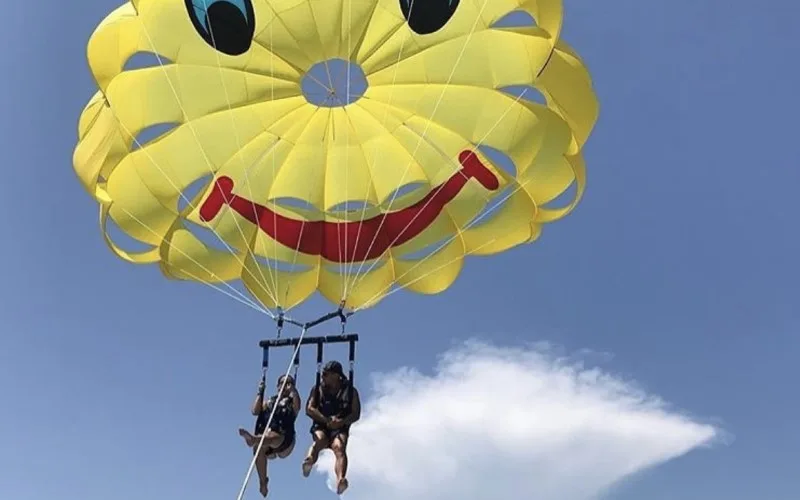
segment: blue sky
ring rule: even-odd
[[[796,466],[800,442],[795,364],[800,352],[799,253],[795,195],[800,179],[794,147],[798,104],[794,60],[800,48],[794,3],[778,0],[763,3],[692,1],[663,2],[566,0],[565,36],[589,65],[601,104],[601,117],[586,149],[589,191],[574,215],[547,229],[539,243],[489,259],[472,259],[453,289],[435,298],[396,293],[382,306],[353,318],[352,327],[362,334],[357,367],[369,398],[368,374],[410,366],[431,377],[439,355],[470,337],[503,347],[548,341],[564,353],[589,352],[586,360],[668,402],[669,410],[720,426],[733,439],[691,452],[627,479],[607,493],[610,500],[707,500],[794,499],[800,495]],[[4,342],[0,354],[0,497],[21,500],[59,497],[80,499],[235,498],[250,459],[235,430],[253,424],[247,410],[260,373],[257,340],[274,333],[268,319],[201,285],[165,281],[156,268],[133,267],[115,259],[99,235],[95,203],[81,189],[71,167],[77,116],[94,89],[84,57],[87,36],[116,3],[108,0],[75,2],[14,2],[5,7],[1,89],[5,183],[0,183],[5,240],[0,252],[6,265],[0,319]],[[298,455],[274,465],[271,498],[332,498],[320,477],[300,479]],[[314,369],[306,362],[300,378],[304,397]],[[317,299],[297,311],[309,317],[324,307]]]

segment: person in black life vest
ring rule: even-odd
[[[296,439],[295,422],[300,410],[301,404],[300,398],[295,386],[294,377],[284,375],[278,379],[276,395],[265,401],[264,396],[265,388],[263,378],[259,385],[257,395],[250,412],[257,418],[253,435],[244,428],[239,428],[239,433],[244,439],[247,445],[252,448],[255,453],[264,434],[263,444],[256,458],[256,469],[259,477],[260,489],[261,494],[266,498],[268,490],[267,459],[286,458],[291,454],[294,448]],[[276,409],[267,429],[267,422],[274,407]]]
[[[346,449],[351,425],[360,419],[361,409],[359,393],[343,373],[342,365],[336,361],[330,361],[323,367],[320,385],[313,388],[307,401],[306,413],[313,421],[311,431],[314,441],[303,463],[303,476],[308,477],[322,450],[328,448],[335,454],[335,470],[337,477],[337,493],[341,495],[349,485],[346,478],[347,464]]]

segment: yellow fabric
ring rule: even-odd
[[[586,67],[572,48],[559,39],[564,9],[561,0],[462,0],[448,22],[434,33],[419,35],[408,26],[398,0],[192,0],[202,10],[219,1],[253,8],[250,47],[236,56],[214,48],[194,26],[187,2],[176,0],[132,0],[113,11],[99,24],[88,43],[87,58],[98,89],[81,113],[72,164],[82,185],[99,204],[102,234],[115,255],[134,263],[157,263],[169,278],[214,282],[239,279],[264,306],[291,308],[317,291],[334,303],[356,308],[374,306],[395,286],[430,295],[447,289],[457,278],[467,254],[491,255],[538,239],[543,225],[565,217],[575,206],[584,192],[586,176],[582,150],[598,117],[598,105]],[[460,153],[471,150],[500,183],[492,190],[471,178],[424,231],[368,261],[336,262],[280,242],[227,205],[207,222],[199,210],[212,194],[215,178],[233,179],[233,193],[292,220],[336,223],[369,219],[416,204],[460,172]],[[300,81],[315,63],[338,58],[359,64],[369,85],[361,99],[342,107],[319,107],[305,100]],[[151,248],[138,253],[123,250],[106,232],[109,217],[125,233]],[[527,11],[536,21],[535,27],[493,28],[495,21],[515,10]],[[139,51],[157,54],[163,61],[156,66],[125,71],[126,61]],[[510,86],[533,86],[547,99],[543,106],[501,91]],[[507,173],[476,148],[479,144],[500,151],[514,162],[516,174]],[[168,122],[176,127],[146,145],[134,140],[143,129]],[[212,246],[198,239],[189,228],[193,223],[214,231],[221,241]],[[185,189],[202,178],[206,186],[194,199],[181,201]],[[547,206],[571,187],[575,192],[568,205],[554,209]],[[476,222],[475,217],[501,199],[501,206]],[[346,211],[343,203],[367,203]],[[398,190],[414,185],[415,189],[398,196]]]

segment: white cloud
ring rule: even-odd
[[[365,401],[361,421],[353,429],[349,447],[351,488],[345,495],[353,500],[450,500],[454,498],[461,500],[585,500],[595,498],[611,485],[632,474],[677,457],[718,438],[719,430],[668,410],[662,400],[645,394],[631,383],[601,371],[583,367],[580,363],[559,358],[545,348],[519,349],[499,348],[479,343],[469,343],[444,355],[434,374],[429,377],[409,368],[373,377],[373,387]],[[333,456],[327,453],[321,455],[318,470],[328,475],[329,488],[333,485]]]

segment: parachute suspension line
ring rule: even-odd
[[[358,334],[344,335],[347,320],[354,312],[345,312],[343,302],[338,309],[312,321],[302,323],[288,316],[280,308],[278,315],[274,318],[278,327],[277,339],[270,341],[263,341],[259,343],[262,348],[262,380],[266,381],[269,362],[269,348],[291,345],[295,346],[292,357],[284,375],[283,381],[278,392],[283,392],[290,373],[294,368],[295,378],[299,365],[299,351],[302,345],[313,343],[317,343],[317,372],[316,381],[318,386],[320,379],[324,343],[350,342],[351,379],[353,369],[355,350],[355,343],[358,339]],[[308,330],[318,325],[337,318],[341,321],[342,335],[334,336],[305,338]],[[267,433],[263,432],[246,474],[238,495],[237,500],[242,500],[254,468],[256,460],[262,448]],[[302,332],[298,338],[279,338],[282,330],[286,323],[300,327]],[[274,405],[265,424],[265,429],[268,429],[274,417],[278,405]]]
[[[273,252],[277,256],[279,235],[278,236],[279,225],[277,221],[278,215],[277,211],[273,209],[273,226],[275,229],[275,238],[271,238],[273,242]],[[275,102],[275,93],[274,58],[270,58],[269,70],[271,79],[270,86],[270,98],[271,102]],[[274,35],[273,24],[269,23],[269,49],[274,55]],[[333,92],[330,88],[310,73],[306,73],[306,76],[329,92]],[[277,297],[280,293],[280,272],[276,268],[275,275],[275,296]],[[294,250],[292,261],[290,268],[293,270],[297,263],[297,258],[299,254],[299,247]],[[298,241],[302,241],[306,223],[305,217],[301,223],[300,229],[298,237]],[[276,156],[271,154],[272,172],[272,178],[274,179],[276,175]],[[288,296],[291,289],[291,280],[286,285],[286,289],[283,298],[284,303],[288,301]],[[306,199],[310,198],[311,190],[313,184],[309,182],[309,190]],[[278,304],[278,300],[274,300]],[[270,275],[272,273],[270,268]]]
[[[192,274],[191,272],[183,271],[188,275],[195,280],[253,309],[274,319],[275,317],[268,309],[258,304],[240,291],[236,289],[226,282],[222,282],[225,286],[238,295],[235,295],[221,288],[210,282]],[[158,237],[161,236],[147,224],[140,219],[121,205],[123,211],[140,225]],[[210,275],[213,275],[213,273],[179,248],[168,242],[168,246],[172,249],[178,251],[199,267]]]
[[[140,24],[155,55],[166,80],[175,98],[176,103],[180,109],[183,116],[184,123],[189,126],[189,129],[202,154],[208,168],[208,172],[213,178],[215,174],[213,167],[205,149],[202,144],[193,125],[192,120],[189,119],[183,104],[162,60],[144,21],[137,15]],[[246,270],[277,305],[278,301],[271,291],[267,289],[266,284],[261,282],[247,267],[244,262],[231,247],[210,224],[206,224],[241,266],[243,270]],[[185,196],[175,183],[170,178],[155,162],[153,162],[165,178],[187,203],[193,209],[198,209]],[[238,220],[234,216],[233,220],[243,240],[248,241]],[[255,261],[255,254],[248,244],[246,245],[249,252]],[[262,280],[266,280],[265,279],[262,272]],[[149,154],[146,155],[153,161]],[[129,130],[128,134],[133,137]],[[140,148],[144,150],[140,143]],[[118,122],[122,124],[118,118]]]
[[[109,104],[109,108],[118,124],[156,168],[160,171],[175,190],[180,192],[179,197],[185,201],[188,205],[194,209],[196,208],[192,203],[180,190],[155,159],[151,156],[147,150],[131,132],[119,118],[116,114],[115,110]],[[167,243],[171,248],[178,251],[211,275],[215,274],[190,256],[170,243]],[[137,222],[158,237],[163,237],[128,211],[123,208],[126,213],[136,219]],[[223,240],[219,234],[213,227],[209,226],[209,228],[234,256],[236,255],[228,244]],[[233,290],[248,301],[248,305],[254,304],[248,297],[226,283],[227,287]],[[199,279],[188,272],[184,271],[193,278],[216,289],[218,289],[206,281]],[[268,314],[269,316],[275,317],[270,311],[262,306],[257,309]],[[277,303],[271,292],[262,285],[262,289]],[[244,269],[244,263],[237,257],[237,259]]]
[[[270,56],[270,98],[271,102],[275,102],[275,90],[274,81],[275,77],[274,66],[274,58]],[[273,226],[276,232],[273,242],[273,255],[278,256],[278,237],[277,210],[273,210]],[[269,23],[269,49],[274,55],[274,36],[273,23]],[[271,155],[271,178],[276,179],[276,154]],[[276,286],[275,291],[276,297],[281,292],[279,287],[280,275],[277,268],[275,271],[275,282]],[[284,297],[284,304],[287,299],[289,291],[288,285]],[[281,323],[278,327],[282,327],[282,320],[283,312],[281,307],[280,311],[281,317]],[[300,237],[302,237],[303,224],[301,227],[301,232]],[[280,328],[277,335],[280,336]],[[279,303],[276,300],[276,305]]]
[[[248,173],[255,164],[245,167],[245,162],[242,156],[242,145],[230,97],[224,77],[219,51],[215,50],[216,59],[219,75],[230,116],[237,147],[237,155],[242,165],[245,179],[245,183],[248,187],[249,195],[254,212],[256,212],[255,201]],[[262,267],[257,262],[255,258],[255,250],[246,245],[253,258],[262,280],[266,283],[266,279]],[[276,294],[278,293],[277,277],[273,275],[271,267],[267,266],[268,271]],[[208,24],[213,47],[217,46],[213,27],[214,23],[210,22]],[[203,0],[203,11],[207,14],[210,0]],[[274,102],[274,80],[270,81],[272,96]],[[257,230],[254,244],[258,242],[262,236]],[[240,227],[240,232],[244,240],[243,232]],[[267,152],[272,148],[268,147]]]
[[[169,176],[141,143],[131,132],[129,128],[119,118],[106,96],[103,97],[108,106],[117,123],[131,139],[133,142],[159,171],[179,194],[179,197],[185,201],[188,205],[194,209],[196,208],[188,198],[182,193]],[[274,315],[270,312],[268,308],[255,306],[253,301],[248,297],[228,284],[223,281],[225,285],[239,295],[243,300],[233,297],[241,302],[274,318]],[[214,274],[204,266],[187,254],[175,246],[171,242],[167,244],[173,249],[176,250],[188,258],[199,267],[213,276]],[[160,238],[163,236],[157,232],[123,207],[124,211],[133,218],[141,225],[156,236]],[[220,237],[218,233],[213,227],[209,226],[211,230],[224,245],[235,255],[228,244]],[[205,280],[199,279],[188,272],[184,271],[194,279],[215,289],[220,290]],[[265,288],[262,287],[267,293],[272,298],[271,292]],[[230,295],[221,290],[226,295]]]
[[[520,183],[509,193],[501,199],[499,203],[491,207],[485,212],[477,217],[465,226],[464,230],[467,230],[482,219],[492,213],[494,210],[524,187],[530,181],[527,180]],[[456,259],[452,259],[448,262],[437,267],[427,272],[408,283],[397,288],[385,294],[386,297],[411,285],[425,278],[431,274],[453,263],[461,257],[457,257]],[[460,232],[447,240],[435,251],[422,259],[399,277],[399,279],[411,272],[442,248],[448,244],[460,234]],[[365,302],[363,306],[355,309],[353,313],[357,312],[363,309],[371,302],[388,290],[388,286]],[[476,252],[485,246],[489,245],[497,240],[494,238],[484,243],[465,255]]]
[[[468,34],[465,39],[460,52],[446,81],[431,113],[427,120],[426,125],[414,150],[411,154],[412,159],[415,157],[424,140],[429,129],[433,117],[436,113],[440,105],[460,62],[463,58],[467,47],[475,31],[479,20],[482,19],[483,11],[490,0],[483,0],[483,3]],[[383,257],[383,256],[392,246],[403,233],[405,231],[398,233],[398,235],[380,256],[378,256],[362,275],[361,270],[366,261],[362,261],[357,273],[361,277],[354,285],[354,289]],[[385,219],[384,217],[381,221],[373,237],[366,254],[368,254],[375,242]],[[399,190],[394,192],[386,211],[390,211]],[[401,185],[409,171],[411,166],[410,160],[399,183]],[[427,206],[433,198],[432,198],[424,205]],[[411,221],[406,227],[406,229],[411,225]],[[459,229],[457,236],[461,234]],[[412,221],[416,219],[416,215]]]
[[[458,229],[457,233],[449,238],[436,249],[423,258],[404,273],[394,279],[397,281],[421,265],[465,231],[469,229],[502,205],[506,201],[526,186],[530,179],[522,182],[518,182],[516,187],[496,204],[465,225],[463,229]],[[427,272],[408,283],[386,293],[385,297],[410,286],[415,283],[444,268],[461,258],[461,255]],[[478,148],[501,122],[508,113],[522,98],[528,91],[524,90],[514,100],[488,131],[484,135],[477,144]],[[354,312],[362,310],[374,300],[388,291],[390,287],[386,287],[377,293],[360,307],[355,309]],[[496,237],[482,244],[465,255],[477,252],[484,247],[496,242]],[[416,215],[409,223],[413,223],[416,218]],[[370,267],[367,272],[372,268]]]
[[[391,106],[400,65],[402,58],[405,42],[409,37],[402,38],[397,58],[394,64],[394,71],[387,104],[384,108],[384,113],[381,122],[381,128],[385,128],[386,121],[388,117]],[[359,277],[365,261],[360,262],[358,268],[355,272],[351,272],[355,266],[355,252],[350,267],[350,272],[353,277],[353,282],[352,287],[348,286],[349,289],[355,289],[360,282]],[[375,141],[372,150],[372,162],[369,167],[371,171],[374,168],[378,150],[378,141]],[[393,204],[399,191],[399,188],[392,196],[386,211],[390,211]],[[377,230],[367,250],[367,255],[377,239]],[[414,6],[416,0],[410,0],[409,11],[409,18],[413,10]],[[363,223],[366,213],[366,202],[362,208],[361,220]],[[399,182],[402,183],[410,168],[409,164]],[[357,231],[355,246],[357,248],[361,231]],[[366,199],[370,186],[368,183],[364,197]],[[377,229],[380,231],[382,222]],[[381,258],[379,257],[376,262]]]
[[[456,234],[449,238],[437,248],[422,259],[400,276],[395,278],[396,281],[405,276],[433,256],[440,250],[446,246],[484,218],[493,212],[525,186],[531,180],[527,180],[522,182],[518,182],[516,187],[504,197],[500,198],[499,202],[487,209],[484,213],[480,214],[473,220],[469,222],[463,228],[457,228]],[[507,109],[477,143],[475,148],[479,148],[488,137],[501,122],[508,113],[523,97],[527,93],[527,89],[521,92],[514,100]],[[397,291],[401,290],[448,266],[462,257],[459,256],[427,272],[410,282],[405,284],[386,294],[386,297]],[[391,287],[386,287],[381,292],[376,294],[355,311],[361,310],[374,300],[384,294]],[[487,246],[495,242],[497,238],[494,238],[465,254],[465,256],[474,253]],[[418,213],[411,220],[403,231],[404,231],[417,219]],[[378,261],[376,260],[365,273],[366,275]],[[487,203],[491,201],[488,196],[486,196]],[[428,205],[427,201],[423,208]]]
[[[276,254],[277,254],[277,241],[279,237],[277,232],[279,226],[277,222],[277,211],[273,209],[273,215],[274,219],[273,223],[276,231],[275,236],[273,240]],[[299,253],[299,246],[298,244],[293,253],[292,263],[289,270],[294,270]],[[306,221],[304,217],[301,222],[300,229],[297,241],[302,241],[303,234],[306,226]],[[291,289],[291,281],[289,281],[286,286],[286,290],[283,299],[284,303],[288,301],[289,293]],[[310,198],[311,190],[313,183],[309,182],[309,187],[306,199]],[[273,154],[273,167],[274,167],[275,157]],[[276,294],[280,292],[276,289]],[[274,176],[274,169],[273,170],[273,178]],[[276,275],[278,272],[276,269]]]
[[[275,229],[275,238],[272,238],[274,254],[277,254],[279,235],[278,236],[279,225],[277,221],[278,215],[277,211],[273,210],[273,226]],[[274,86],[274,58],[270,58],[270,76],[272,80],[270,83],[270,93],[271,101],[275,101]],[[326,90],[331,95],[333,91],[330,87],[319,80],[312,73],[308,72],[305,75]],[[269,24],[269,50],[274,54],[274,38],[273,23]],[[278,270],[275,271],[275,296],[279,295],[279,283],[280,275]],[[299,254],[299,248],[295,248],[290,268],[293,270],[297,263],[297,259]],[[298,241],[302,241],[306,223],[305,217],[301,222]],[[291,287],[291,280],[286,285],[286,289],[282,301],[287,302]],[[271,154],[272,160],[272,178],[275,178],[276,172],[276,156]],[[309,182],[309,188],[306,199],[310,198],[311,191],[313,184]],[[334,84],[329,73],[329,84]],[[277,299],[275,304],[279,303]]]
[[[348,2],[347,39],[347,54],[348,58],[344,67],[346,74],[346,81],[344,103],[350,103],[351,75],[351,68],[350,63],[352,47],[352,0]],[[340,274],[342,285],[342,290],[340,300],[344,303],[348,294],[348,270],[346,257],[346,253],[348,248],[348,235],[349,231],[345,230],[345,237],[344,246],[345,258],[340,258]],[[349,163],[350,155],[348,154],[345,160],[345,200],[349,199],[348,195],[349,181]],[[347,114],[347,108],[343,107],[348,124],[347,131],[347,142],[349,145],[352,125]],[[344,211],[348,216],[349,221],[349,210]],[[363,215],[360,222],[363,223]],[[361,204],[366,206],[366,203]]]
[[[405,284],[399,286],[393,290],[389,290],[392,286],[385,287],[374,295],[361,306],[355,309],[353,312],[358,312],[368,307],[371,302],[383,295],[385,298],[414,284],[415,283],[424,279],[430,275],[452,264],[462,258],[462,256],[458,256],[445,263],[440,265]],[[394,280],[397,281],[407,275],[434,255],[442,248],[459,236],[460,232],[446,241],[438,248],[409,269]],[[498,239],[494,238],[489,240],[472,250],[463,254],[466,256],[477,252],[486,246],[493,244]]]
[[[275,255],[277,255],[278,241],[279,237],[278,232],[279,225],[277,221],[277,210],[273,210],[273,226],[275,229],[275,236],[273,239]],[[297,245],[293,253],[291,266],[289,267],[290,271],[294,271],[300,251],[300,245]],[[306,225],[306,220],[304,216],[301,221],[299,233],[297,239],[298,242],[302,240]],[[289,294],[291,290],[291,279],[287,278],[288,282],[286,288],[283,299],[284,303],[288,302]],[[308,189],[306,199],[310,199],[314,182],[308,182]],[[275,178],[275,155],[272,155],[273,169],[272,173]],[[276,289],[276,295],[280,293],[278,289]],[[272,24],[270,24],[270,30],[272,29]],[[276,274],[278,274],[279,270],[276,270]],[[272,50],[272,46],[270,46],[270,50]],[[298,301],[295,305],[299,305]],[[272,30],[270,32],[272,37]]]

